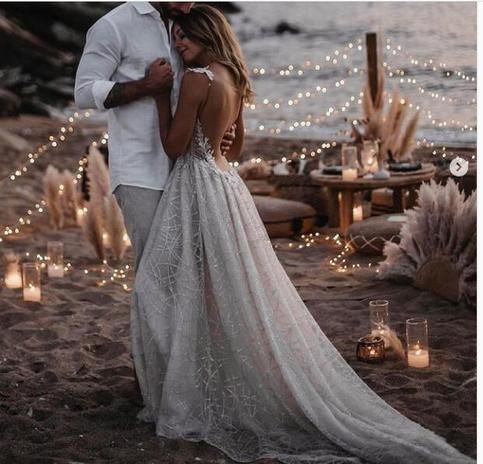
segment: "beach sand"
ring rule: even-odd
[[[97,285],[103,276],[93,250],[78,227],[71,225],[60,231],[51,230],[46,213],[32,215],[32,223],[0,244],[1,249],[8,247],[19,253],[46,254],[47,240],[64,241],[66,260],[73,266],[63,279],[48,279],[45,270],[42,275],[42,304],[22,302],[21,290],[1,289],[0,297],[0,463],[12,463],[221,463],[233,462],[220,451],[205,444],[170,440],[155,436],[153,425],[138,422],[135,416],[139,409],[135,397],[129,335],[129,294],[118,284]],[[398,285],[377,280],[373,269],[341,274],[331,269],[328,262],[340,249],[331,241],[323,241],[315,246],[298,250],[286,250],[287,240],[274,240],[278,256],[311,312],[329,338],[356,372],[386,401],[405,415],[444,437],[461,451],[476,457],[476,382],[462,383],[476,375],[476,314],[474,310],[450,303],[427,292],[405,285]],[[404,341],[405,319],[421,315],[428,319],[431,366],[423,370],[409,369],[404,362],[392,358],[377,366],[356,361],[355,351],[357,339],[369,332],[368,301],[376,298],[389,299],[391,325]],[[99,138],[103,128],[87,125],[58,148],[39,158],[31,173],[12,182],[8,179],[0,184],[1,225],[11,224],[42,198],[42,176],[47,165],[76,170],[78,160],[89,142]],[[35,144],[43,141],[59,125],[55,121],[24,116],[20,121],[10,120],[0,121],[0,128],[7,128]],[[26,158],[0,144],[0,179],[4,179],[15,167],[23,165]],[[130,248],[121,265],[131,264],[132,256]],[[353,256],[353,262],[367,264],[369,258]],[[252,146],[268,149],[265,142],[250,141]],[[127,285],[132,284],[132,274],[128,272]],[[258,463],[273,463],[268,459]]]

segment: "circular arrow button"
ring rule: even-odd
[[[457,177],[461,177],[467,174],[469,167],[469,162],[466,160],[460,157],[455,157],[451,162],[449,166],[449,169],[452,175]]]

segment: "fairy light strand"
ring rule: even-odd
[[[0,235],[0,243],[3,242],[3,237],[7,237],[11,235],[18,234],[21,232],[22,227],[26,226],[31,224],[31,218],[36,212],[37,216],[46,212],[46,204],[45,200],[41,200],[40,202],[35,204],[34,206],[27,209],[24,215],[20,216],[14,224],[5,226],[3,231]],[[80,160],[77,172],[76,179],[74,179],[74,183],[77,184],[78,180],[81,179],[84,166],[86,162],[85,158]],[[101,141],[98,143],[104,144],[106,143],[108,136],[107,134],[103,134]],[[93,145],[97,146],[98,142],[92,142],[92,146]]]
[[[58,149],[63,142],[64,144],[75,131],[76,126],[80,120],[90,117],[90,112],[88,111],[83,113],[75,112],[72,116],[68,118],[68,124],[64,124],[58,129],[56,135],[52,134],[48,136],[48,142],[38,145],[34,151],[27,154],[27,161],[9,174],[0,180],[0,186],[9,179],[12,183],[13,182],[26,175],[31,167],[37,162],[37,160],[49,153],[53,149]]]

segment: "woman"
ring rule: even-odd
[[[224,132],[236,121],[237,127],[236,142],[227,156],[238,155],[243,139],[242,107],[252,94],[246,66],[232,30],[222,15],[208,6],[196,6],[187,17],[179,17],[174,33],[177,48],[189,69],[184,74],[176,114],[171,115],[168,95],[160,94],[157,100],[162,141],[167,152],[176,162],[154,220],[152,230],[137,273],[131,322],[135,363],[145,404],[139,418],[156,423],[156,433],[162,436],[197,441],[203,440],[219,448],[236,461],[247,462],[270,456],[286,463],[340,463],[459,464],[475,462],[453,448],[440,437],[406,418],[377,396],[357,375],[328,340],[308,311],[277,258],[251,196],[244,183],[218,148]]]

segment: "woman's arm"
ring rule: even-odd
[[[193,134],[199,107],[206,97],[208,86],[208,82],[206,76],[196,73],[186,72],[183,77],[180,90],[178,105],[174,118],[171,113],[170,100],[170,93],[162,93],[156,96],[156,102],[158,110],[161,141],[168,157],[174,160],[184,154],[187,150]]]
[[[243,104],[242,102],[240,109],[236,122],[235,137],[234,141],[229,150],[227,150],[224,154],[228,161],[230,162],[239,160],[242,150],[244,142],[244,136],[245,134],[243,116]]]

